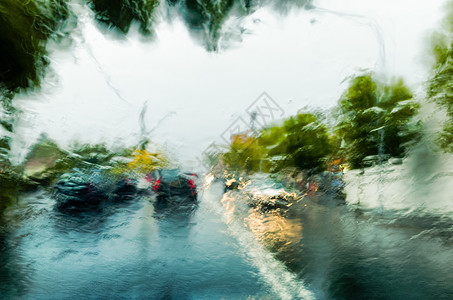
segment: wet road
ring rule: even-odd
[[[370,209],[366,210],[356,205],[344,205],[343,200],[321,192],[305,198],[285,211],[272,211],[264,212],[243,207],[240,198],[232,195],[225,195],[222,201],[226,206],[228,211],[232,211],[237,216],[241,215],[245,225],[255,238],[261,244],[280,261],[311,291],[316,299],[453,299],[453,222],[453,218],[448,215],[427,214],[423,209],[392,210]]]
[[[1,293],[5,299],[21,298],[27,299],[212,299],[281,298],[280,291],[272,286],[272,282],[263,277],[260,262],[253,259],[238,240],[244,232],[232,233],[230,226],[224,222],[224,210],[221,204],[222,187],[214,185],[202,195],[198,205],[188,204],[173,206],[158,205],[153,196],[146,196],[123,203],[110,204],[99,211],[90,211],[70,214],[54,211],[54,201],[44,193],[31,194],[7,214],[8,226],[2,228],[2,250]],[[284,273],[283,265],[277,264]],[[270,256],[270,261],[277,262]]]
[[[286,211],[264,211],[248,207],[238,192],[223,193],[221,184],[214,183],[202,194],[198,205],[187,204],[175,206],[158,205],[151,196],[141,196],[128,202],[108,204],[101,211],[70,214],[55,211],[53,199],[43,192],[28,195],[9,211],[6,218],[8,223],[2,226],[1,241],[0,294],[6,299],[288,299],[453,299],[453,260],[452,219],[446,216],[425,215],[419,212],[395,211],[383,212],[342,205],[334,198],[321,193],[304,199]]]

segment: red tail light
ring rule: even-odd
[[[190,188],[193,189],[195,188],[195,186],[192,179],[189,180]]]
[[[160,179],[158,179],[157,181],[156,179],[153,189],[154,191],[157,190],[160,184]]]

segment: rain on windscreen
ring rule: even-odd
[[[122,298],[156,299],[453,299],[453,194],[449,188],[453,182],[453,120],[452,83],[453,0],[418,1],[250,0],[60,0],[0,1],[0,259],[0,293],[5,299]]]

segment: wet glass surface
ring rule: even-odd
[[[233,191],[223,194],[221,185],[214,183],[204,191],[198,204],[188,203],[180,205],[158,203],[154,196],[136,197],[125,202],[107,205],[103,209],[63,213],[54,208],[55,201],[46,192],[36,192],[22,199],[8,213],[8,226],[2,226],[2,294],[7,298],[44,299],[81,298],[128,298],[215,299],[226,298],[293,299],[297,298],[340,299],[399,299],[407,298],[448,299],[453,295],[451,262],[453,250],[450,232],[453,222],[451,218],[434,215],[394,210],[384,212],[374,209],[368,210],[339,204],[338,199],[324,195],[308,196],[288,209],[266,211],[246,205],[244,193]]]
[[[30,299],[99,298],[209,299],[226,297],[243,298],[250,296],[259,298],[273,295],[267,284],[258,274],[258,269],[249,263],[245,252],[229,234],[220,214],[217,201],[218,194],[208,195],[197,205],[158,205],[152,197],[135,198],[126,203],[120,203],[95,211],[73,212],[68,214],[59,212],[53,208],[54,200],[44,193],[35,193],[22,200],[30,204],[26,207],[18,207],[10,212],[9,229],[4,228],[6,246],[2,252],[4,263],[2,273],[2,295],[8,298],[22,297]]]
[[[0,0],[0,299],[453,299],[453,171],[453,104],[451,100],[453,71],[453,2],[449,0],[422,1],[248,0],[114,0]]]

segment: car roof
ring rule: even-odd
[[[160,176],[165,177],[176,177],[180,174],[180,170],[177,168],[173,169],[161,169],[159,172]]]

